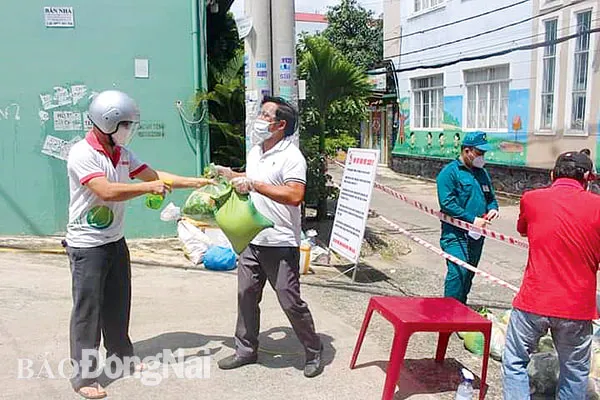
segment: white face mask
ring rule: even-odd
[[[270,138],[272,134],[269,130],[269,128],[272,123],[262,119],[256,119],[254,123],[253,131],[259,141],[261,142]]]
[[[473,159],[472,163],[473,167],[479,168],[483,168],[485,164],[485,160],[483,156],[479,156],[474,159]]]
[[[123,146],[127,146],[130,142],[134,135],[137,128],[137,124],[133,123],[126,124],[121,122],[118,127],[117,131],[113,134],[111,136],[116,145]]]

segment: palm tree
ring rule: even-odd
[[[299,66],[300,74],[305,76],[309,93],[318,112],[317,118],[319,125],[319,152],[321,160],[321,172],[324,177],[326,170],[325,139],[327,135],[326,129],[328,114],[336,103],[349,98],[365,98],[370,86],[365,73],[358,67],[347,61],[341,53],[333,47],[327,39],[319,36],[314,36],[304,39],[304,51]],[[317,218],[321,221],[326,215],[326,200],[325,196],[319,196],[317,212]],[[326,187],[320,187],[319,191],[324,192]]]

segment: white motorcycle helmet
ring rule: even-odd
[[[92,123],[103,133],[109,136],[112,145],[127,146],[139,128],[140,118],[140,111],[135,101],[125,93],[115,90],[109,90],[97,94],[93,99],[88,110],[88,116]]]

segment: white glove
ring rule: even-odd
[[[499,211],[496,209],[492,209],[487,213],[486,218],[486,220],[491,221],[495,220],[495,219],[499,218]]]
[[[246,177],[238,177],[231,180],[231,183],[234,188],[238,193],[242,194],[246,194],[252,191],[254,191],[254,182],[250,179]]]
[[[215,165],[215,170],[218,175],[223,177],[229,180],[232,178],[233,174],[233,172],[231,168],[217,165],[216,167]]]

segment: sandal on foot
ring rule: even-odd
[[[79,395],[86,399],[102,399],[107,397],[107,392],[100,386],[98,384],[91,386],[85,386],[76,391]]]

